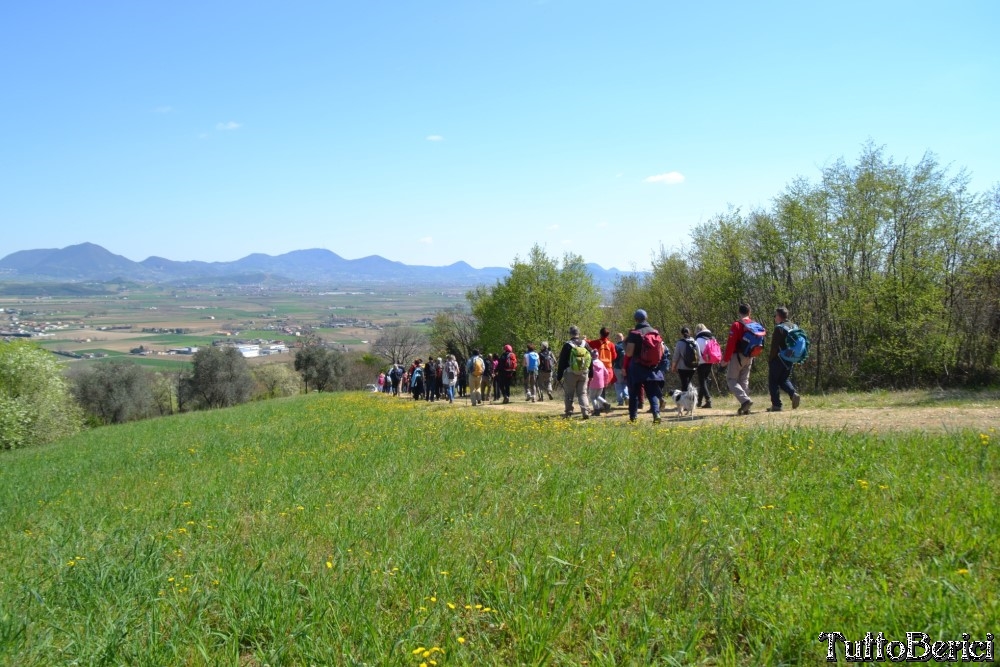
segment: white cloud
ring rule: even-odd
[[[419,243],[429,245],[433,243],[433,238],[430,236],[426,236],[419,239],[418,240]]]
[[[153,109],[153,113],[164,114],[172,113],[174,111],[173,107],[169,106],[158,106]]]
[[[559,229],[560,228],[558,224],[552,224],[547,227],[548,232],[549,231],[555,231]]]
[[[675,185],[684,182],[685,178],[682,173],[676,171],[672,171],[666,173],[650,176],[643,180],[646,183],[663,183],[669,185]]]
[[[444,141],[444,137],[441,135],[433,134],[426,137],[426,140],[432,142],[439,142]]]
[[[229,131],[239,129],[243,124],[234,121],[224,122],[217,123],[216,129],[222,131]]]
[[[597,228],[602,229],[608,228],[609,227],[609,223],[605,221],[602,221],[597,224]]]

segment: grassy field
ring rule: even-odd
[[[967,430],[932,436],[919,432],[850,434],[842,430],[770,427],[630,424],[625,419],[579,421],[543,414],[420,403],[367,394],[311,395],[95,430],[46,448],[3,453],[1,471],[0,664],[258,665],[447,665],[820,664],[825,652],[817,634],[834,629],[856,639],[871,631],[902,640],[906,631],[925,631],[934,639],[982,638],[999,620],[1000,458],[996,431]]]

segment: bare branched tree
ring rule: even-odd
[[[372,353],[389,363],[396,364],[402,364],[412,360],[416,353],[426,347],[427,339],[421,332],[411,327],[394,327],[385,329],[372,345]]]
[[[456,355],[458,359],[463,360],[469,358],[471,351],[476,345],[479,329],[476,318],[465,308],[461,306],[456,306],[438,312],[434,317],[430,342],[433,349]]]

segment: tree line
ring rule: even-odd
[[[316,337],[307,337],[295,356],[294,363],[273,363],[251,367],[237,349],[231,346],[203,347],[194,354],[189,369],[175,372],[151,371],[128,359],[105,361],[66,373],[53,354],[26,340],[0,342],[0,450],[43,444],[74,433],[85,427],[115,424],[188,411],[229,407],[250,401],[290,396],[309,391],[334,391],[360,388],[378,372],[378,359],[366,354],[350,354],[327,348]]]
[[[509,342],[517,349],[547,339],[562,340],[568,324],[577,324],[586,335],[595,336],[600,325],[627,331],[634,309],[643,307],[666,338],[676,336],[682,326],[704,323],[723,339],[740,303],[749,303],[766,327],[776,306],[784,305],[811,337],[813,352],[798,377],[812,390],[889,388],[995,382],[1000,374],[1000,186],[986,193],[971,192],[966,172],[951,175],[928,153],[915,165],[896,163],[879,147],[867,145],[854,165],[841,160],[823,170],[818,182],[796,179],[766,209],[724,212],[695,228],[687,247],[669,253],[661,248],[647,271],[622,275],[604,299],[587,275],[582,257],[567,253],[560,266],[536,245],[525,260],[515,259],[509,276],[491,287],[480,287],[467,294],[468,307],[442,311],[436,316],[430,340],[436,348],[467,357],[473,346],[492,351]]]
[[[85,424],[111,424],[187,410],[226,407],[251,400],[308,392],[361,388],[388,364],[409,364],[416,356],[453,354],[464,362],[474,349],[498,352],[506,343],[523,352],[528,343],[547,341],[557,348],[571,323],[593,338],[602,325],[626,332],[635,309],[642,307],[669,341],[683,327],[703,323],[723,339],[740,303],[749,303],[766,326],[775,307],[783,304],[812,338],[811,355],[798,375],[800,385],[813,391],[995,383],[1000,374],[1000,185],[985,193],[971,192],[965,171],[952,175],[929,153],[914,165],[896,163],[879,147],[867,145],[853,165],[842,159],[823,170],[817,183],[798,178],[763,209],[722,212],[695,229],[687,246],[671,253],[661,248],[647,271],[624,274],[606,294],[595,285],[582,257],[568,252],[558,261],[536,245],[525,259],[515,258],[508,277],[491,286],[480,286],[467,293],[467,304],[437,312],[429,332],[405,326],[387,328],[367,354],[346,355],[309,337],[295,355],[294,365],[268,364],[251,370],[235,348],[204,348],[195,353],[191,369],[178,374],[152,373],[126,361],[99,364],[66,377],[52,355],[25,340],[0,344],[0,450],[46,442],[73,432]]]

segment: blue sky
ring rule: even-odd
[[[412,264],[505,266],[537,242],[556,257],[569,250],[606,267],[646,268],[655,248],[680,246],[694,226],[733,206],[766,206],[797,176],[817,180],[821,169],[842,157],[852,162],[869,139],[898,161],[914,163],[931,150],[942,164],[970,171],[973,190],[986,191],[999,181],[1000,2],[846,1],[824,3],[520,1],[490,2],[53,2],[0,3],[0,257],[18,250],[59,247],[89,241],[137,261],[155,255],[177,260],[232,260],[254,253],[325,247],[349,259],[374,254]]]

